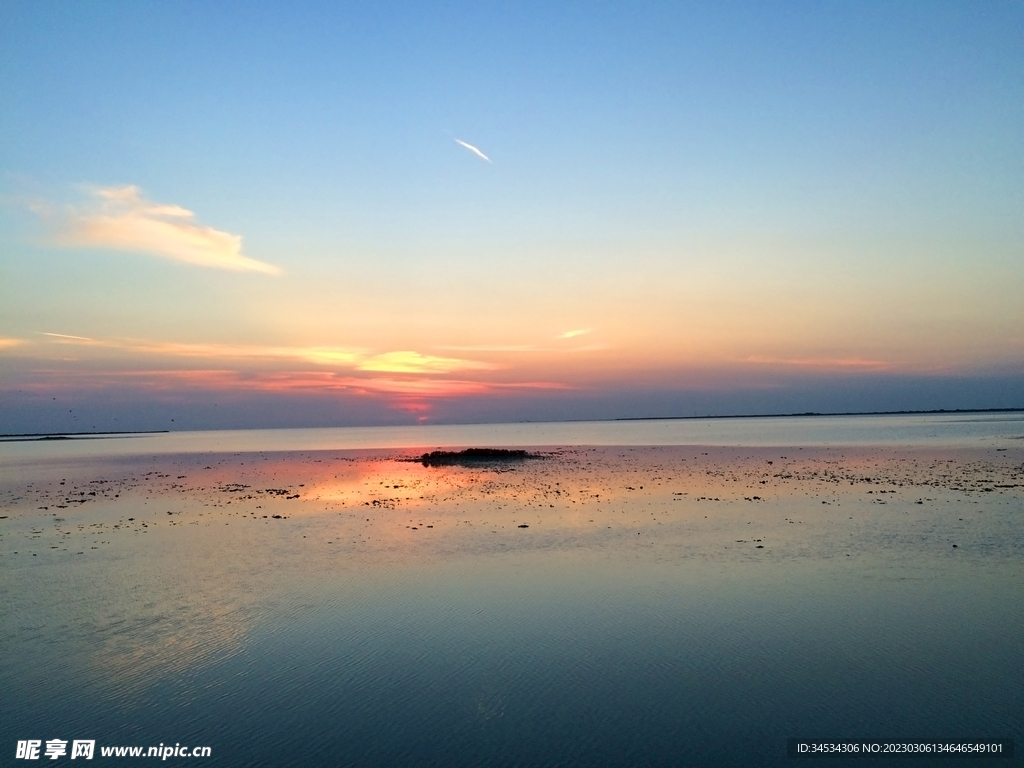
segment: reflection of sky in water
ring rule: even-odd
[[[142,454],[206,454],[263,451],[305,451],[415,448],[414,453],[441,447],[494,446],[676,446],[680,445],[755,446],[945,446],[952,447],[1007,446],[1024,437],[1024,412],[999,413],[762,417],[564,422],[251,430],[219,430],[139,434],[110,438],[20,442],[0,442],[0,463],[9,465],[65,458],[132,456]]]
[[[20,485],[8,475],[2,483],[3,636],[0,640],[0,686],[17,706],[5,709],[4,736],[19,738],[95,738],[108,743],[202,743],[225,765],[336,764],[673,764],[738,765],[783,764],[786,737],[1011,737],[1024,702],[1017,669],[1024,647],[1020,601],[1022,464],[1019,452],[934,453],[836,452],[803,456],[788,449],[574,449],[506,471],[458,467],[432,468],[359,454],[179,456],[52,467]],[[97,488],[86,503],[57,504]]]

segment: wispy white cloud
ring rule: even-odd
[[[174,204],[165,204],[147,200],[136,186],[93,188],[91,202],[83,208],[72,208],[63,216],[58,218],[58,243],[68,247],[99,247],[155,255],[199,266],[236,271],[251,271],[273,274],[281,272],[277,267],[248,257],[242,254],[242,236],[198,224],[193,212]]]
[[[99,340],[68,334],[41,332],[56,344],[103,348],[118,353],[151,355],[168,358],[210,359],[243,361],[248,360],[292,360],[347,367],[353,366],[366,357],[366,352],[351,348],[325,347],[298,347],[234,344],[165,342],[133,339],[113,339]]]
[[[589,328],[579,329],[566,331],[555,337],[559,339],[568,339],[573,338],[591,333],[593,329]]]
[[[483,362],[433,356],[411,351],[395,351],[374,356],[361,362],[356,368],[365,371],[395,373],[444,373],[467,370],[493,370],[498,366]]]
[[[373,354],[363,349],[339,347],[269,346],[237,344],[168,342],[133,339],[117,339],[97,340],[69,334],[42,332],[49,342],[63,348],[68,346],[105,349],[118,355],[143,355],[174,359],[209,359],[221,361],[270,361],[314,363],[321,366],[377,373],[433,375],[462,371],[491,371],[502,367],[487,362],[429,355],[407,350]]]
[[[466,142],[459,139],[455,139],[455,142],[462,146],[484,160],[490,163],[491,159],[478,148]]]

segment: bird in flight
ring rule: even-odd
[[[459,139],[455,139],[456,143],[457,143],[473,153],[482,159],[488,162],[493,162],[483,152],[476,147],[470,144]]]

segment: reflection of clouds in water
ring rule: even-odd
[[[210,525],[150,527],[145,535],[137,535],[111,550],[106,558],[94,561],[93,578],[76,580],[81,600],[70,603],[64,597],[65,609],[85,614],[64,619],[89,628],[84,634],[88,674],[103,681],[103,689],[113,698],[141,696],[158,680],[180,677],[240,652],[254,623],[271,608],[284,583],[274,564],[274,538],[262,532],[239,537],[237,525],[220,522]]]
[[[248,629],[247,623],[237,606],[208,604],[200,597],[189,603],[179,603],[172,608],[152,603],[132,611],[130,617],[111,616],[111,625],[99,631],[104,637],[92,656],[93,667],[111,687],[110,694],[118,697],[140,693],[157,679],[184,674],[238,652]],[[150,598],[160,599],[160,594],[149,594]]]
[[[5,643],[12,652],[1,654],[0,675],[35,680],[39,695],[65,697],[65,688],[88,696],[81,701],[68,701],[85,716],[97,699],[136,701],[162,680],[187,679],[191,673],[239,652],[264,603],[273,602],[270,584],[256,590],[215,561],[216,546],[201,549],[211,562],[204,567],[179,557],[175,547],[157,546],[136,547],[133,552],[94,553],[89,560],[66,556],[48,563],[35,557],[30,572],[12,570],[6,583],[17,599],[5,602]]]

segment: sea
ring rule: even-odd
[[[33,436],[9,438],[0,442],[0,461],[7,463],[58,458],[120,456],[147,454],[260,451],[289,451],[424,447],[443,448],[491,445],[506,447],[588,445],[840,446],[881,445],[926,446],[982,446],[1006,439],[1024,439],[1024,412],[982,412],[974,413],[945,413],[824,416],[820,415],[582,421],[356,427],[193,431],[80,436],[62,440],[42,440]]]
[[[1024,412],[816,416],[186,432],[0,441],[0,765],[53,764],[74,760],[226,766],[744,766],[820,765],[854,756],[858,765],[1002,765],[1024,733]],[[465,447],[530,448],[547,458],[530,466],[432,468],[395,461],[395,455]],[[326,471],[342,489],[322,503],[297,498]],[[280,500],[252,497],[263,476],[280,482]],[[270,518],[261,512],[287,509],[286,489],[307,511]]]

